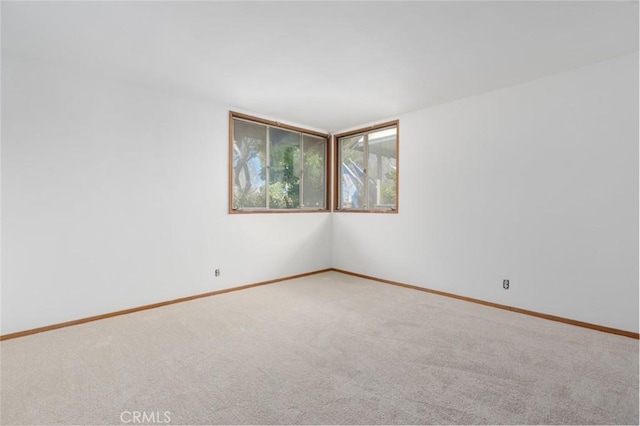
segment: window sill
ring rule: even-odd
[[[365,209],[336,209],[335,212],[338,213],[363,213],[386,214],[396,214],[398,213],[397,209],[369,209],[371,210]]]
[[[229,210],[229,214],[274,214],[283,213],[287,214],[294,213],[331,213],[331,211],[327,209],[312,209],[306,208],[308,209],[233,209]]]

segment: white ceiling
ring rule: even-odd
[[[505,2],[253,2],[2,2],[2,50],[112,77],[211,98],[240,109],[329,131],[336,131],[530,80],[638,50],[638,1],[575,2],[571,1]]]

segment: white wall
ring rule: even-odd
[[[2,53],[2,334],[206,292],[330,267],[331,215],[320,213],[307,214],[227,215],[228,161],[228,107],[81,73],[77,70],[60,69]],[[221,277],[214,278],[213,269],[221,268]]]
[[[351,271],[631,331],[638,332],[638,55],[631,55],[446,105],[391,118],[400,118],[400,202],[398,215],[320,214],[227,215],[228,107],[29,61],[2,54],[2,334],[181,297],[331,267]],[[502,290],[502,278],[511,278],[512,289]],[[213,277],[214,268],[222,269],[222,277]]]
[[[615,328],[638,332],[638,53],[445,105],[400,116],[400,194],[398,215],[333,214],[333,267]],[[502,287],[503,278],[511,279],[511,290],[505,291]]]

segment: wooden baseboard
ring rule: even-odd
[[[331,268],[331,270],[341,273],[371,280],[383,283],[421,291],[474,303],[522,314],[536,317],[599,331],[607,333],[619,335],[635,339],[640,339],[639,333],[632,332],[580,321],[570,319],[523,309],[506,305],[499,304],[482,300],[426,288],[402,283],[334,268]]]
[[[8,334],[0,335],[0,341],[7,340],[30,335],[85,323],[160,307],[192,300],[251,288],[317,274],[332,271],[401,287],[430,293],[513,312],[549,320],[636,339],[640,339],[639,333],[622,330],[551,315],[482,300],[417,286],[348,271],[336,268],[330,268],[311,272],[230,288],[142,306],[70,321]]]
[[[162,302],[142,306],[113,312],[46,326],[3,335],[0,335],[0,341],[12,339],[62,328],[104,319],[133,313],[197,299],[251,288],[293,279],[317,274],[330,271],[330,268],[306,273],[289,276],[231,288],[214,291]]]

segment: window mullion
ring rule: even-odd
[[[303,201],[304,183],[304,179],[305,171],[303,167],[304,163],[304,135],[300,133],[299,166],[299,170],[300,176],[298,184],[299,186],[299,208],[302,209],[304,208]]]
[[[269,192],[270,178],[270,167],[271,163],[270,154],[270,128],[271,127],[267,126],[266,139],[266,148],[265,153],[266,151],[265,168],[265,193],[266,197],[265,202],[265,208],[269,210],[269,200],[270,196]]]
[[[326,138],[324,144],[323,151],[322,164],[326,166],[323,169],[323,197],[324,203],[323,207],[327,209],[331,209],[331,201],[329,198],[331,191],[328,187],[330,183],[330,179],[332,168],[336,166],[331,164],[332,159],[330,155],[330,145],[333,141],[329,138]]]
[[[376,183],[376,206],[379,206],[382,202],[381,194],[382,190],[381,186],[382,184],[382,171],[383,169],[382,156],[379,152],[377,155],[376,153],[377,167],[377,173],[375,177]]]
[[[336,138],[335,137],[334,144],[336,153],[334,154],[337,160],[333,171],[335,183],[334,187],[334,191],[337,195],[337,197],[334,196],[334,207],[337,211],[343,208],[343,181],[344,177],[342,163],[343,165],[342,141]]]
[[[368,133],[364,134],[363,151],[364,159],[363,164],[364,164],[363,187],[363,207],[366,209],[370,209],[369,190],[369,169],[368,171],[369,166],[368,162],[369,158],[369,152]]]

